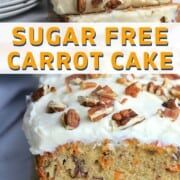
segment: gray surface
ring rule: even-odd
[[[12,18],[7,18],[3,20],[0,20],[0,22],[44,22],[48,21],[47,16],[48,18],[48,11],[47,0],[41,0],[41,3],[36,7],[30,10],[19,15],[15,16]]]
[[[33,158],[29,150],[29,146],[22,130],[22,120],[24,112],[26,107],[26,103],[25,96],[36,88],[38,81],[32,76],[23,76],[11,75],[5,76],[1,75],[0,82],[0,124],[1,122],[0,129],[0,180],[33,180],[35,175],[34,168]]]

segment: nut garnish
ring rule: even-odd
[[[132,118],[136,117],[137,115],[137,113],[130,109],[126,109],[124,110],[123,110],[117,113],[113,114],[112,119],[113,120],[117,122],[115,123],[119,126],[123,126],[127,124],[130,120]]]
[[[108,10],[114,9],[118,7],[118,6],[122,4],[120,0],[110,0],[105,4],[105,8]]]
[[[178,118],[179,114],[179,109],[173,109],[165,108],[165,110],[160,110],[159,112],[161,117],[167,117],[172,119],[172,121],[174,121]]]
[[[60,102],[56,101],[50,101],[48,104],[47,109],[47,113],[51,113],[60,112],[64,111],[66,107],[66,105],[65,105]]]
[[[166,78],[172,80],[176,80],[180,79],[180,75],[176,74],[164,74],[160,75],[164,78]]]
[[[176,104],[176,99],[169,99],[169,100],[163,103],[162,106],[164,106],[166,108],[173,109],[177,109],[178,108]]]
[[[86,9],[86,0],[77,0],[77,9],[79,13],[83,13]]]
[[[125,94],[133,97],[137,97],[140,91],[141,91],[140,87],[138,87],[137,83],[134,83],[130,85],[125,89]]]
[[[45,85],[45,86],[39,88],[33,93],[31,97],[33,102],[37,101],[43,96],[51,92],[55,92],[56,90],[56,88],[54,87],[50,87],[49,85]]]
[[[99,104],[100,101],[98,100],[100,99],[95,96],[79,96],[78,99],[79,103],[84,106],[89,107],[93,107]]]
[[[93,82],[81,82],[80,85],[80,89],[84,90],[92,88],[95,88],[97,85],[97,83]]]
[[[101,105],[93,107],[88,110],[88,116],[91,121],[95,122],[100,120],[108,115],[113,112],[114,107],[112,106],[114,105]]]
[[[170,89],[170,94],[176,98],[180,99],[180,86],[178,85],[179,86],[172,87],[171,91]]]
[[[92,0],[91,3],[94,8],[97,8],[102,2],[103,4],[103,0]]]
[[[71,130],[72,130],[78,127],[80,123],[80,117],[78,113],[73,109],[69,109],[66,114],[65,112],[61,117],[62,122],[63,120],[63,124],[64,124],[66,129]]]
[[[110,87],[106,85],[107,86],[101,87],[103,86],[99,86],[90,94],[95,96],[98,95],[96,96],[101,96],[114,99],[117,95]]]
[[[160,110],[158,111],[161,117],[168,117],[172,119],[173,121],[177,119],[179,115],[179,113],[180,111],[178,106],[176,102],[176,99],[169,99],[169,100],[163,103],[162,106],[166,108],[164,110]]]
[[[147,91],[154,94],[158,96],[160,96],[164,95],[164,92],[161,86],[157,85],[156,86],[153,82],[149,82],[151,83],[148,83],[145,87]]]
[[[122,85],[127,84],[127,82],[128,82],[126,78],[122,77],[120,79],[119,77],[116,81],[116,83],[120,84],[124,84]]]

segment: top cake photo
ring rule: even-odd
[[[66,1],[62,0],[51,0],[53,7],[53,11],[59,16],[59,21],[72,22],[177,22],[179,18],[179,4],[170,0],[70,0]]]

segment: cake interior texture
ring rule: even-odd
[[[124,142],[113,147],[107,139],[101,144],[89,144],[89,145],[81,143],[80,142],[67,144],[61,146],[53,153],[47,153],[43,156],[37,156],[37,171],[39,176],[41,180],[68,180],[72,179],[103,180],[171,180],[180,180],[180,149],[171,146],[165,147],[159,147],[154,144],[142,144],[135,140],[128,140]]]

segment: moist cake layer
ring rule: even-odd
[[[41,180],[52,180],[50,179],[63,180],[77,179],[81,180],[85,179],[90,180],[154,180],[180,180],[180,149],[169,146],[170,147],[159,147],[153,144],[149,145],[145,145],[141,144],[134,140],[130,140],[122,143],[115,147],[111,146],[111,145],[108,141],[104,141],[102,145],[97,145],[91,144],[89,145],[81,143],[66,144],[58,148],[53,154],[47,153],[43,156],[39,156],[36,158],[37,162],[37,171],[39,176]]]
[[[124,9],[130,7],[138,7],[155,5],[159,5],[166,4],[171,2],[171,0],[65,0],[67,1],[61,0],[52,0],[52,3],[54,7],[54,9],[56,13],[61,15],[66,14],[73,14],[88,13],[105,11],[111,9]]]
[[[109,12],[105,12],[88,14],[76,15],[72,15],[66,16],[65,20],[71,22],[174,22],[177,20],[178,14],[179,9],[177,8],[180,7],[176,4],[172,4],[170,5],[158,6],[154,7],[142,8],[133,9],[123,10],[113,10]]]
[[[180,129],[179,106],[179,100],[180,96],[179,91],[180,80],[178,75],[161,76],[157,75],[139,76],[129,75],[61,75],[59,76],[48,76],[42,78],[40,88],[32,95],[30,103],[24,118],[24,123],[23,127],[30,145],[30,149],[33,154],[44,154],[44,152],[53,152],[59,146],[67,143],[80,141],[85,144],[96,143],[100,143],[105,139],[109,139],[115,146],[124,140],[135,138],[144,143],[152,143],[156,142],[160,145],[169,145],[180,146]]]

